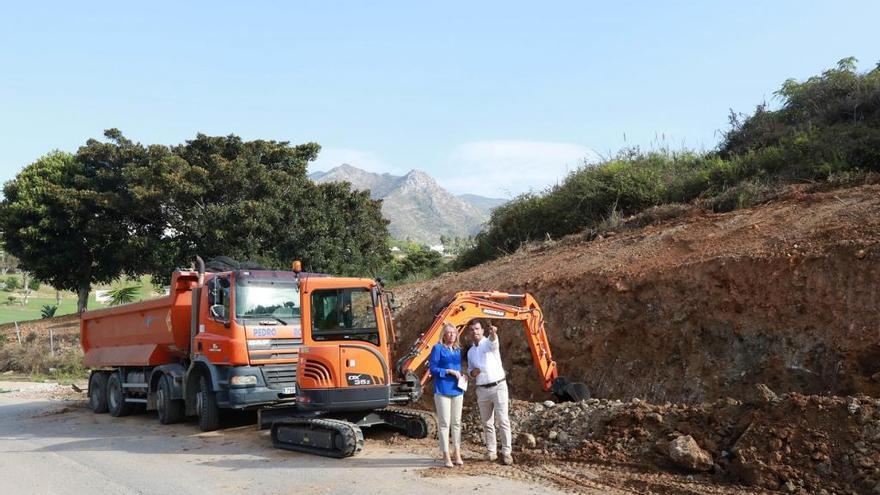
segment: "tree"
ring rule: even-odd
[[[315,159],[321,147],[314,143],[292,146],[286,142],[256,140],[246,142],[236,136],[214,137],[198,134],[195,139],[178,146],[144,145],[132,142],[115,129],[105,131],[105,141],[91,139],[73,155],[54,151],[28,166],[4,187],[5,197],[0,204],[0,227],[7,251],[20,259],[21,268],[57,289],[77,291],[79,311],[85,310],[92,283],[108,283],[122,275],[133,276],[148,273],[159,283],[166,283],[175,267],[191,265],[197,254],[207,259],[221,255],[258,261],[271,268],[287,268],[294,259],[301,259],[307,269],[345,274],[364,274],[387,263],[387,222],[381,217],[381,203],[343,184],[315,185],[307,176],[307,163]]]
[[[44,156],[28,166],[4,187],[4,198],[0,205],[0,226],[6,249],[19,259],[21,267],[56,288],[75,291],[78,295],[78,311],[86,309],[91,284],[111,282],[123,271],[131,271],[137,258],[132,246],[137,239],[137,232],[130,227],[125,214],[133,209],[121,171],[113,162],[93,161],[84,163],[68,153],[56,151]],[[115,135],[109,130],[108,138]]]
[[[109,289],[108,294],[110,297],[109,305],[114,306],[133,302],[139,293],[141,286],[127,286],[110,290]]]
[[[157,240],[146,251],[152,253],[149,272],[159,282],[166,282],[173,267],[190,264],[197,254],[206,259],[221,255],[258,261],[267,267],[288,268],[294,259],[302,259],[306,269],[351,274],[377,268],[387,261],[387,222],[381,217],[380,204],[342,184],[315,185],[307,176],[307,164],[316,157],[321,147],[314,143],[292,146],[286,142],[257,140],[247,142],[236,136],[214,137],[199,134],[195,139],[166,150],[150,147],[151,160],[130,168],[131,187],[144,212],[150,212],[159,226],[152,231]]]

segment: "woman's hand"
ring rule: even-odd
[[[461,377],[461,373],[459,371],[452,369],[447,369],[446,372],[447,375],[449,375],[453,376],[457,379]]]

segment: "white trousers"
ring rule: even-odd
[[[477,400],[483,427],[485,444],[490,453],[497,453],[496,421],[500,429],[502,454],[511,454],[512,439],[511,426],[508,413],[508,390],[506,381],[489,388],[477,386],[476,390]]]
[[[455,396],[451,396],[435,394],[434,399],[436,411],[438,426],[439,447],[442,454],[447,455],[449,452],[449,438],[451,429],[452,442],[454,450],[459,450],[460,446],[462,406],[463,402],[463,394]]]

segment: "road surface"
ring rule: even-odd
[[[45,400],[0,394],[0,493],[19,494],[205,494],[228,493],[271,494],[280,493],[325,494],[386,494],[419,495],[488,492],[509,494],[560,493],[546,486],[486,475],[474,476],[423,476],[424,472],[440,469],[430,456],[417,454],[376,439],[369,439],[364,453],[343,461],[272,449],[267,432],[259,432],[250,424],[228,428],[217,432],[201,433],[194,424],[159,425],[154,413],[115,418],[106,414],[96,415],[86,409],[84,401]]]

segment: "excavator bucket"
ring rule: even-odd
[[[588,387],[583,382],[570,382],[564,377],[558,377],[553,382],[551,390],[559,402],[574,402],[589,399],[591,395]]]

